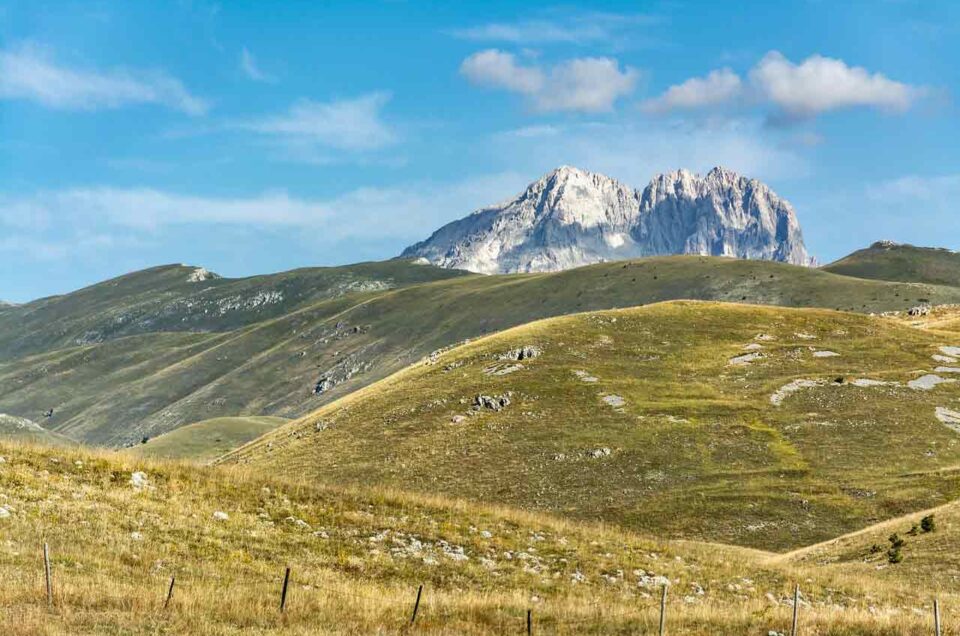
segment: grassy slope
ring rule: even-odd
[[[132,452],[140,456],[158,458],[185,459],[205,463],[212,461],[232,450],[288,422],[286,419],[276,417],[239,416],[209,419],[182,427],[158,437],[150,439],[147,443],[133,447]]]
[[[942,345],[960,345],[955,335],[932,334],[884,319],[846,313],[684,302],[545,320],[501,333],[445,353],[432,365],[421,364],[327,406],[241,449],[230,461],[250,462],[263,469],[309,474],[328,483],[376,483],[560,513],[573,518],[606,520],[661,536],[697,538],[771,549],[786,549],[828,538],[879,520],[946,501],[960,495],[960,474],[937,475],[929,471],[960,462],[960,438],[934,417],[937,405],[960,410],[960,383],[942,385],[931,391],[915,391],[904,386],[856,387],[849,380],[864,377],[904,383],[939,365],[930,358]],[[545,352],[508,376],[490,372],[507,365],[495,358],[508,350],[533,343]],[[769,398],[777,389],[797,378],[833,381],[840,376],[848,382],[798,392],[776,407]],[[511,404],[499,412],[469,406],[478,394],[499,395],[510,391]],[[763,358],[741,367],[728,364],[750,344],[762,346]],[[814,357],[814,348],[841,354],[830,358]],[[626,404],[616,408],[603,400],[618,395]],[[590,457],[596,449],[610,449],[609,456]],[[597,379],[584,383],[577,371]],[[761,333],[774,340],[754,340]]]
[[[670,578],[669,632],[697,636],[722,633],[757,634],[788,630],[790,609],[785,602],[795,581],[802,581],[806,602],[802,615],[804,634],[844,636],[923,634],[929,630],[927,617],[909,611],[923,606],[930,588],[906,587],[895,581],[864,582],[835,570],[773,562],[767,554],[723,546],[658,541],[590,524],[572,524],[550,517],[378,490],[319,488],[311,481],[280,481],[236,469],[202,468],[87,450],[47,449],[0,442],[0,502],[9,513],[0,519],[0,632],[7,634],[97,633],[102,634],[314,634],[399,633],[405,630],[417,584],[426,586],[416,628],[422,634],[522,633],[526,608],[533,608],[536,633],[617,634],[651,633],[656,623],[658,582],[644,583],[642,576]],[[51,610],[44,602],[40,537],[51,547],[55,603]],[[287,564],[294,570],[285,615],[277,613],[280,583]],[[949,625],[960,596],[946,591],[942,597]],[[171,575],[177,577],[172,604],[164,613],[160,606]],[[131,473],[145,470],[148,486],[139,490],[130,485]],[[228,520],[215,520],[216,511],[227,512]]]
[[[867,279],[923,283],[937,285],[960,286],[960,254],[944,249],[882,243],[876,243],[868,248],[860,250],[822,268],[827,272]]]
[[[487,277],[465,276],[391,290],[334,294],[223,333],[145,333],[42,353],[0,364],[0,410],[30,417],[55,407],[54,427],[60,432],[88,442],[115,445],[138,442],[143,435],[155,436],[194,421],[241,413],[295,417],[382,378],[441,347],[537,319],[579,311],[630,306],[678,298],[709,299],[875,311],[906,308],[927,297],[941,303],[960,302],[960,289],[854,279],[778,263],[697,257],[667,257],[599,265],[552,274]],[[323,376],[337,379],[335,389],[317,397],[311,390]],[[408,270],[419,266],[393,262],[368,265]]]
[[[0,413],[0,438],[10,440],[43,444],[54,446],[63,445],[76,445],[75,441],[47,430],[38,424],[28,419],[8,415]]]

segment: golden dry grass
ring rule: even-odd
[[[50,448],[4,443],[0,447],[0,504],[11,513],[0,522],[0,634],[390,634],[406,632],[417,585],[426,586],[415,632],[434,634],[523,634],[527,609],[532,609],[536,634],[651,634],[658,617],[658,580],[642,585],[644,575],[670,580],[668,612],[671,634],[762,634],[789,629],[791,588],[796,581],[804,587],[803,635],[930,634],[930,588],[903,586],[901,580],[803,563],[773,562],[769,553],[718,545],[651,539],[608,526],[383,489],[340,489],[269,477],[237,468],[204,468],[99,451]],[[45,540],[52,549],[54,607],[45,603],[41,546]],[[960,623],[960,596],[948,591],[942,595],[947,625]],[[277,608],[285,566],[294,570],[285,613]],[[163,598],[171,575],[177,579],[172,605],[162,612]],[[147,487],[138,489],[129,483],[134,470],[147,473]],[[216,511],[227,512],[229,519],[215,520]]]

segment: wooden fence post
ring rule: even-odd
[[[793,609],[792,625],[791,636],[798,636],[798,623],[799,601],[799,594],[800,590],[798,583],[795,587]]]
[[[289,581],[291,569],[287,566],[285,573],[282,589],[281,597],[280,610],[282,612],[285,610],[285,606],[287,595]]]
[[[934,612],[935,632],[936,636],[941,636],[941,624],[940,611],[939,600],[935,598],[934,603]]]
[[[164,611],[167,609],[172,598],[175,582],[175,575],[172,575],[168,590],[163,607]]]
[[[665,583],[662,588],[660,607],[659,634],[660,636],[664,636],[666,633],[666,609],[667,587]]]
[[[527,609],[527,618],[526,622],[527,630],[527,636],[532,636],[532,609]]]
[[[419,585],[413,610],[410,623],[412,625],[415,621],[417,616],[422,594],[423,588],[423,584]]]
[[[46,542],[43,545],[43,552],[46,588],[46,594],[48,606],[53,606],[52,581],[52,575],[49,554],[49,548]]]

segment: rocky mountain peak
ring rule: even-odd
[[[524,192],[500,205],[484,208],[435,232],[430,238],[407,249],[403,256],[425,258],[436,265],[486,273],[553,271],[609,260],[671,254],[695,254],[778,260],[800,265],[810,264],[793,208],[760,182],[719,166],[702,176],[682,168],[655,176],[642,192],[609,177],[570,166],[561,166],[532,183]]]

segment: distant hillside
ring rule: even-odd
[[[267,471],[311,476],[322,483],[377,484],[552,512],[578,519],[600,519],[659,536],[684,537],[778,550],[820,541],[872,522],[960,497],[960,409],[959,340],[900,325],[889,319],[839,312],[682,302],[545,320],[513,329],[457,348],[335,402],[242,448],[227,459]]]
[[[0,338],[8,360],[0,360],[0,411],[36,419],[51,408],[55,410],[46,426],[83,442],[117,446],[139,443],[143,435],[154,437],[192,422],[242,413],[295,418],[384,377],[446,346],[538,319],[581,311],[637,306],[676,298],[831,308],[865,312],[906,309],[926,299],[939,303],[960,303],[960,289],[849,278],[813,269],[765,261],[687,256],[607,263],[551,274],[481,276],[399,261],[324,270],[308,270],[255,279],[185,282],[193,270],[176,268],[141,274],[20,308],[22,319],[10,320],[0,313]],[[207,305],[207,294],[233,299],[223,314]],[[185,301],[182,294],[196,284],[210,288]],[[153,294],[144,278],[159,275],[161,291]],[[284,302],[260,304],[255,299],[274,298],[279,287]],[[168,315],[166,306],[183,307],[183,313]],[[126,285],[133,289],[120,293],[115,288]]]
[[[170,432],[148,440],[147,442],[133,447],[130,451],[145,457],[185,459],[203,463],[209,462],[290,421],[284,418],[251,416],[249,417],[230,417],[216,418],[183,426]]]
[[[47,430],[38,424],[28,419],[0,413],[0,439],[54,445],[76,445],[75,441]]]
[[[953,251],[940,248],[929,248],[881,241],[823,267],[824,271],[867,279],[921,283],[935,285],[960,286],[960,254]]]

